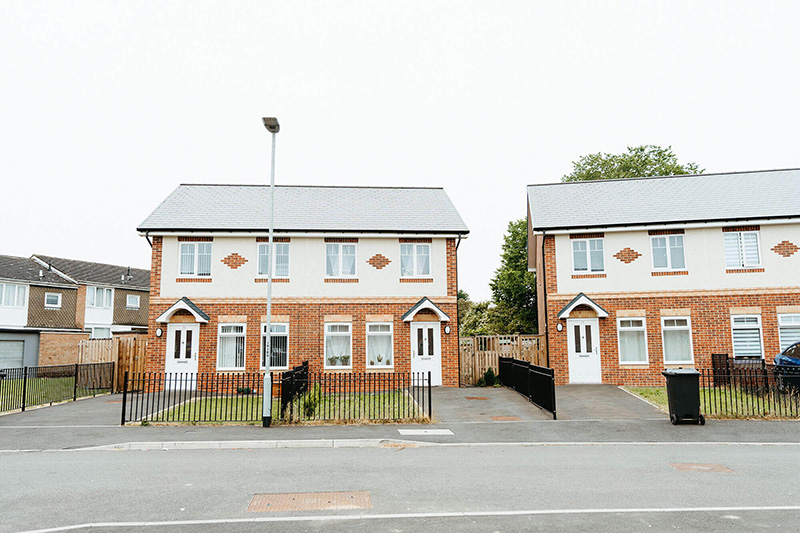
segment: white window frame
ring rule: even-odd
[[[290,278],[291,266],[291,256],[290,243],[277,242],[273,244],[282,246],[286,246],[289,251],[286,255],[289,259],[286,275],[277,275],[277,254],[271,254],[271,243],[257,243],[256,258],[257,256],[257,263],[256,267],[257,271],[257,277],[262,278],[268,278],[267,273],[261,273],[261,253],[262,247],[268,248],[268,255],[272,269],[272,275],[273,279],[286,279]]]
[[[27,300],[28,286],[14,283],[0,283],[0,307],[9,308],[25,308]],[[14,292],[14,301],[12,305],[7,305],[5,299],[6,287],[11,286],[15,287]],[[21,304],[20,301],[20,294],[22,295],[21,300]]]
[[[348,370],[353,368],[353,327],[351,322],[325,322],[324,324],[323,347],[324,369]],[[348,365],[328,365],[327,338],[329,335],[334,336],[348,336],[350,344],[349,349],[350,359]],[[329,326],[348,326],[348,333],[338,332],[329,332]]]
[[[62,304],[62,297],[61,293],[45,292],[44,299],[44,308],[51,309],[60,309]],[[53,304],[48,304],[48,297],[52,297],[50,296],[55,296],[57,301]]]
[[[393,322],[367,322],[365,326],[366,354],[366,369],[394,369],[394,347],[393,326]],[[369,340],[370,336],[388,336],[390,340],[390,348],[389,359],[392,364],[370,364],[369,345]],[[389,326],[389,332],[370,332],[370,326],[375,326],[373,325]]]
[[[647,325],[645,317],[617,317],[617,324],[618,354],[620,365],[649,365],[648,337],[647,332]],[[623,361],[622,356],[621,331],[644,331],[644,349],[645,357],[644,361]],[[623,321],[629,321],[632,320],[642,320],[642,327],[628,327],[622,328],[621,323]]]
[[[208,278],[212,277],[213,265],[213,242],[205,241],[178,241],[178,261],[177,265],[178,273],[178,277],[203,278]],[[209,273],[198,274],[199,259],[200,255],[199,251],[200,245],[207,245],[210,247],[209,254],[210,258],[209,263]],[[181,270],[182,266],[182,250],[183,246],[193,246],[193,261],[191,273],[186,273]]]
[[[432,278],[432,243],[400,243],[400,254],[401,258],[400,263],[400,273],[401,277],[410,278]],[[404,246],[412,246],[412,274],[403,274],[402,265],[402,259],[403,255],[402,250]],[[428,250],[428,274],[422,274],[420,271],[418,260],[419,255],[418,250],[421,247],[426,247]]]
[[[651,266],[653,271],[684,271],[688,270],[685,244],[686,240],[683,234],[668,234],[664,235],[655,235],[651,236]],[[684,267],[674,267],[672,263],[672,256],[671,252],[672,248],[669,241],[671,237],[680,237],[681,241],[681,248],[683,251],[684,263]],[[657,239],[664,239],[666,247],[667,265],[666,267],[657,267],[655,264],[655,250],[654,241]]]
[[[579,275],[584,274],[600,274],[605,273],[605,254],[604,237],[599,237],[597,238],[590,238],[570,239],[570,249],[571,253],[573,274]],[[598,270],[594,270],[592,265],[591,252],[592,242],[601,242],[602,252],[602,269]],[[582,252],[586,254],[586,260],[587,270],[577,270],[575,267],[575,256],[576,252],[575,247],[575,243],[583,243],[586,249]]]
[[[783,329],[795,329],[800,330],[800,313],[783,313],[777,315],[778,319],[779,341],[781,353],[795,342],[785,341],[784,336],[786,334]],[[787,319],[791,318],[791,322]]]
[[[91,308],[104,309],[110,309],[113,305],[113,290],[114,289],[94,286],[87,286],[86,302],[86,306]],[[104,304],[101,306],[96,306],[97,298],[97,291],[103,291],[104,297]],[[108,305],[105,304],[106,300],[108,301]]]
[[[760,230],[752,230],[750,231],[739,231],[723,232],[723,259],[725,263],[726,269],[734,269],[757,268],[762,266],[763,260],[760,245]],[[758,255],[758,263],[747,263],[745,251],[744,238],[745,234],[754,234],[756,237],[756,251]],[[737,235],[737,247],[739,259],[738,264],[734,265],[728,264],[727,257],[727,235]]]
[[[247,328],[245,323],[221,323],[218,325],[217,346],[216,369],[220,371],[240,371],[245,369],[247,357]],[[244,339],[243,344],[242,365],[226,367],[220,366],[220,357],[221,339],[230,337],[241,337]],[[222,327],[238,326],[242,327],[242,333],[223,333]]]
[[[139,295],[127,294],[126,297],[126,309],[136,310],[140,309],[141,301]],[[135,298],[135,304],[131,304],[131,298]]]
[[[691,322],[691,316],[661,316],[662,355],[664,365],[689,364],[694,364],[693,347],[693,340]],[[666,361],[666,355],[664,337],[664,332],[667,330],[688,330],[689,338],[689,347],[690,359],[681,361]],[[674,326],[666,327],[665,324],[666,320],[687,320],[687,326]]]
[[[356,278],[358,275],[358,243],[331,243],[325,242],[324,251],[324,255],[325,263],[324,261],[325,277],[333,279],[340,278]],[[342,251],[342,246],[353,246],[355,251],[354,256],[355,257],[354,264],[355,270],[353,274],[342,274],[342,260],[343,256]],[[329,275],[327,271],[328,246],[332,246],[330,245],[337,246],[338,272],[336,275]]]
[[[91,338],[94,339],[109,339],[113,337],[112,332],[110,327],[92,327],[91,330]],[[107,330],[108,332],[108,336],[99,337],[96,333],[97,330]]]
[[[735,342],[735,330],[748,330],[757,328],[759,334],[760,352],[760,359],[765,359],[764,349],[763,332],[761,316],[760,314],[733,314],[730,319],[731,325],[731,334],[733,357],[735,358],[740,357],[745,358],[743,357],[751,358],[748,356],[737,356]],[[738,318],[756,318],[757,320],[756,324],[751,324],[737,325],[735,321]]]
[[[270,370],[288,370],[289,368],[289,323],[271,323],[271,328],[280,327],[286,327],[286,332],[272,332],[270,337],[282,336],[286,336],[286,365],[278,366],[270,365]],[[260,355],[260,368],[265,370],[265,353],[266,323],[262,323],[261,326]]]

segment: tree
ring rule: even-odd
[[[535,289],[535,274],[528,271],[527,246],[527,220],[522,219],[509,222],[502,247],[501,264],[490,283],[493,296],[493,306],[488,309],[492,332],[496,334],[525,333],[535,333],[537,328],[537,313]]]
[[[670,145],[666,148],[653,145],[643,145],[636,147],[627,147],[627,153],[619,154],[599,153],[586,155],[573,162],[573,168],[572,172],[561,177],[563,182],[657,176],[688,174],[699,174],[703,172],[696,163],[680,164]]]

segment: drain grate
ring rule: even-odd
[[[343,510],[372,508],[370,493],[366,491],[345,491],[343,492],[320,492],[298,493],[255,494],[246,510],[250,512],[310,511],[317,510]]]
[[[708,463],[671,463],[671,466],[678,471],[687,472],[723,473],[730,473],[734,472],[733,470],[720,464]]]
[[[493,416],[490,418],[494,421],[521,421],[521,418],[517,416]]]

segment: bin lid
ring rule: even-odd
[[[675,375],[698,375],[700,374],[697,370],[693,369],[687,369],[679,368],[677,369],[666,369],[662,371],[662,375],[666,376]]]

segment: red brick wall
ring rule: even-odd
[[[618,385],[649,386],[663,386],[664,380],[661,372],[664,368],[661,327],[661,310],[674,309],[690,309],[694,364],[695,368],[711,368],[711,353],[727,353],[732,355],[731,308],[740,307],[761,307],[764,354],[769,363],[779,351],[779,344],[776,306],[800,305],[800,291],[779,293],[768,290],[766,294],[747,294],[743,291],[719,291],[715,293],[661,295],[636,297],[593,298],[589,293],[589,297],[609,313],[609,318],[599,318],[602,382]],[[632,366],[620,366],[619,361],[617,334],[617,310],[645,310],[648,352],[648,365]],[[569,383],[568,354],[566,320],[559,320],[556,315],[569,300],[563,299],[550,299],[548,308],[550,364],[556,371],[557,384]],[[557,333],[556,326],[560,322],[564,327],[563,331]]]
[[[352,369],[343,372],[361,372],[372,370],[366,363],[366,315],[393,315],[394,372],[410,372],[410,326],[400,318],[415,303],[414,301],[386,303],[377,301],[345,303],[306,299],[289,303],[273,301],[272,314],[289,316],[289,366],[295,366],[308,359],[311,371],[323,371],[324,339],[324,316],[329,315],[348,315],[352,317]],[[266,299],[192,299],[211,319],[208,323],[200,325],[199,354],[199,372],[212,372],[216,369],[219,316],[246,315],[245,372],[258,372],[260,368],[260,347],[261,317],[266,314]],[[146,367],[148,371],[164,371],[167,324],[156,324],[154,320],[175,302],[162,299],[152,299],[150,307],[150,321]],[[441,322],[442,379],[445,386],[458,387],[458,339],[455,327],[451,326],[451,334],[445,334],[444,329],[448,322]],[[433,301],[450,317],[457,317],[456,302],[437,302]],[[173,317],[173,321],[186,321],[188,313],[180,312]],[[164,334],[160,338],[155,336],[155,328],[162,328]]]
[[[159,236],[154,236],[152,239],[151,272],[150,289],[150,297],[155,298],[160,296],[160,289],[162,260],[163,237]]]
[[[46,366],[72,364],[78,363],[78,347],[79,341],[90,337],[90,333],[41,332],[39,343],[39,366]]]

